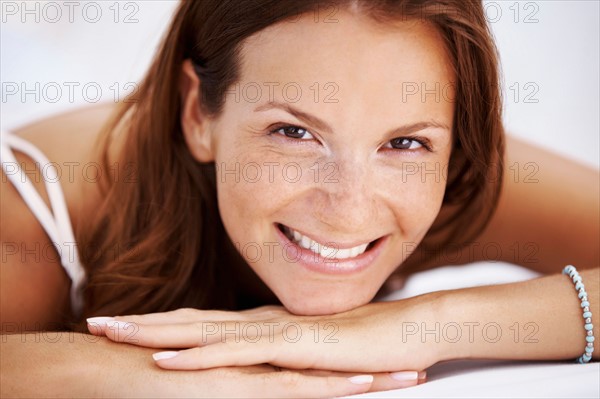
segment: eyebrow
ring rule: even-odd
[[[334,130],[326,122],[316,116],[302,111],[289,104],[278,102],[269,102],[255,108],[254,112],[262,112],[274,109],[280,109],[290,114],[305,123],[311,125],[324,132],[331,134]],[[406,135],[429,128],[439,128],[447,130],[451,130],[446,124],[435,121],[422,121],[401,126],[390,131],[387,135],[395,135],[399,136]]]

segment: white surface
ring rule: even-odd
[[[441,267],[417,273],[408,277],[403,288],[392,293],[380,299],[383,300],[398,300],[423,294],[429,292],[485,285],[510,283],[530,279],[540,276],[540,273],[525,268],[520,266],[502,262],[477,262],[466,265]]]
[[[600,32],[599,23],[600,3],[595,0],[558,0],[524,1],[485,1],[486,14],[497,40],[504,72],[505,92],[505,123],[511,133],[596,167],[600,166],[599,149],[600,126],[599,115],[600,101],[599,70]],[[0,66],[2,82],[25,83],[29,89],[38,81],[42,87],[54,81],[65,89],[59,102],[53,103],[28,96],[24,102],[17,96],[2,97],[1,128],[11,129],[38,118],[90,103],[82,92],[83,84],[97,82],[102,90],[102,100],[111,101],[115,91],[110,87],[117,82],[121,98],[127,88],[126,84],[139,80],[150,61],[159,39],[166,28],[177,1],[119,1],[119,16],[115,23],[114,1],[79,1],[73,13],[73,23],[69,22],[69,9],[60,2],[25,1],[31,10],[39,3],[39,22],[35,22],[35,14],[23,14],[22,1],[2,1],[2,23],[0,29]],[[88,3],[96,3],[101,10],[99,21],[94,23],[85,20],[83,10]],[[61,4],[62,17],[56,23],[49,22],[55,17],[47,3]],[[79,82],[73,100],[69,99],[65,82]],[[20,6],[17,14],[7,13],[7,5],[12,3]],[[530,98],[538,103],[526,102],[526,96],[538,88],[538,92]],[[87,7],[87,19],[94,18],[93,7]],[[125,23],[126,16],[138,22]],[[518,86],[520,95],[515,100],[515,91]]]
[[[435,365],[428,369],[428,382],[409,388],[350,396],[354,398],[539,398],[600,398],[600,363],[596,362],[583,365],[578,364],[531,362],[486,361],[454,361]]]

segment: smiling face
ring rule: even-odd
[[[454,77],[440,36],[434,28],[421,21],[407,21],[382,24],[350,11],[339,11],[336,23],[315,23],[312,15],[274,25],[248,38],[242,46],[241,79],[227,94],[223,112],[204,126],[206,151],[200,157],[194,143],[187,142],[198,158],[212,158],[217,166],[217,186],[219,210],[226,230],[249,265],[290,311],[297,314],[331,314],[351,309],[369,302],[390,275],[424,236],[439,212],[445,190],[447,165],[452,148],[453,94],[448,90]]]

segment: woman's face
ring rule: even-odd
[[[312,14],[272,26],[249,38],[244,44],[242,52],[241,80],[227,94],[223,113],[209,124],[210,147],[217,167],[218,204],[224,225],[230,237],[249,265],[292,313],[310,315],[337,313],[368,303],[385,281],[424,236],[439,212],[445,190],[447,166],[452,147],[451,132],[454,111],[452,84],[454,77],[440,37],[436,30],[421,21],[407,21],[383,25],[355,13],[339,11],[335,23],[326,23]]]

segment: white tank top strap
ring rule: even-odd
[[[75,315],[80,315],[83,306],[82,287],[85,281],[85,272],[80,262],[76,243],[66,203],[55,166],[37,147],[20,137],[2,130],[0,134],[0,159],[4,173],[45,230],[60,257],[62,266],[71,280],[71,305]],[[34,187],[27,175],[21,168],[14,155],[12,149],[22,152],[32,158],[39,169],[47,191],[52,211],[48,208],[40,195]]]

